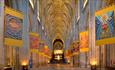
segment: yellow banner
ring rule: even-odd
[[[98,46],[106,44],[110,44],[115,43],[115,37],[111,37],[113,38],[108,38],[100,40],[97,40],[96,42],[96,46]]]
[[[88,45],[89,44],[88,39],[89,38],[88,35],[88,31],[83,31],[85,32],[80,32],[80,52],[87,52],[89,50]]]
[[[13,9],[9,7],[5,7],[5,14],[9,14],[18,18],[23,19],[24,15],[20,12]]]
[[[104,8],[101,10],[95,12],[95,16],[99,16],[103,14],[108,12],[109,11],[115,11],[115,5],[111,5],[111,6]]]
[[[18,40],[7,38],[5,38],[5,40],[4,44],[10,46],[22,47],[23,43],[22,40]]]
[[[39,43],[38,37],[38,33],[35,33],[31,32],[29,36],[30,40],[30,49],[38,49]]]

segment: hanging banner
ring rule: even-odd
[[[5,30],[5,38],[10,38],[18,40],[22,40],[22,20],[18,18],[8,14],[6,16],[6,23],[5,27],[6,25]]]
[[[22,46],[22,30],[23,28],[22,27],[23,23],[22,19],[23,21],[23,15],[19,12],[13,10],[13,9],[5,7],[5,45],[11,46],[15,46],[19,47]]]
[[[113,43],[113,40],[111,39],[115,39],[114,37],[115,31],[114,25],[115,27],[114,22],[114,16],[115,6],[114,5],[109,7],[108,7],[98,11],[95,13],[95,23],[96,37],[96,45],[101,45]],[[114,42],[115,44],[115,41]]]
[[[79,52],[79,46],[80,48],[79,43],[78,41],[75,41],[73,48],[74,48],[74,52]]]
[[[78,55],[80,50],[79,47],[80,49],[79,43],[80,42],[76,41],[73,47],[74,48],[74,52],[73,55]]]
[[[38,38],[38,34],[36,33],[31,32],[30,35],[30,49],[32,50],[33,49],[37,49],[38,51],[39,42]]]
[[[49,52],[48,46],[46,45],[45,45],[43,50],[45,54],[48,54]]]
[[[44,47],[45,45],[44,41],[42,40],[40,40],[39,43],[39,47],[40,49]]]
[[[88,31],[83,31],[85,32],[80,32],[80,52],[86,52],[90,49],[88,47],[89,45],[89,41],[88,43],[89,38],[88,35]]]
[[[47,45],[45,45],[41,50],[41,52],[48,56],[52,55],[51,54],[51,52]]]
[[[70,49],[68,50],[66,50],[65,55],[66,58],[70,57],[72,54]]]

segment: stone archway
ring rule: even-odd
[[[53,48],[52,57],[50,62],[53,63],[66,63],[65,59],[64,58],[64,44],[62,40],[60,39],[55,39],[53,42]]]

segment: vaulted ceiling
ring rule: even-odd
[[[65,40],[67,38],[70,31],[72,24],[72,20],[74,15],[74,11],[75,3],[74,5],[75,1],[74,3],[75,0],[40,0],[40,7],[39,5],[40,9],[40,16],[41,22],[43,25],[48,36],[48,38],[52,40],[52,41],[57,38],[59,38],[63,40]]]

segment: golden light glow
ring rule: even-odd
[[[63,52],[63,50],[56,50],[55,49],[54,54],[62,54]]]
[[[27,65],[27,61],[22,61],[22,64],[20,65],[26,66]]]
[[[97,61],[95,60],[91,62],[91,65],[97,65]]]
[[[58,54],[57,59],[58,60],[60,60],[60,56]]]
[[[54,59],[58,60],[62,59],[62,56],[58,55],[57,56],[56,55]]]
[[[48,62],[49,63],[50,63],[49,59]]]
[[[70,60],[66,61],[69,63],[70,63]]]

